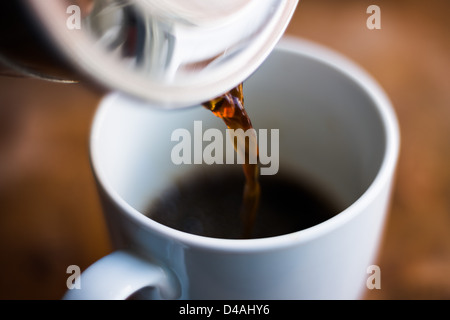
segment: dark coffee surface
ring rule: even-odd
[[[244,182],[244,177],[241,170],[226,170],[222,167],[204,172],[199,172],[175,183],[174,186],[161,193],[159,197],[152,202],[146,214],[154,220],[170,227],[193,234],[211,237],[236,239],[241,238],[243,225],[243,221],[240,215]],[[325,196],[316,192],[309,186],[280,173],[274,176],[260,176],[261,196],[259,209],[251,238],[260,238],[280,235],[295,232],[312,226],[325,221],[339,212],[338,206]]]

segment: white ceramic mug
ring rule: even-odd
[[[280,169],[288,169],[292,176],[306,176],[320,185],[344,204],[345,210],[320,224],[294,233],[268,238],[240,240],[209,238],[177,231],[154,221],[141,213],[150,200],[179,177],[194,169],[195,165],[174,165],[171,160],[171,133],[178,128],[191,128],[194,120],[202,120],[205,127],[224,127],[223,123],[202,107],[174,111],[165,111],[131,100],[118,93],[107,96],[101,103],[93,123],[91,141],[92,168],[97,180],[106,219],[116,251],[96,262],[80,275],[81,289],[68,290],[64,299],[124,299],[130,297],[173,299],[360,299],[369,276],[366,269],[376,262],[377,253],[382,237],[399,149],[399,132],[396,118],[388,98],[374,80],[352,62],[327,49],[303,40],[284,38],[262,66],[244,84],[245,105],[255,128],[278,128],[280,132]]]

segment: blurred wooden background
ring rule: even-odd
[[[381,289],[368,290],[365,299],[450,299],[450,34],[450,1],[431,0],[364,1],[302,0],[286,33],[308,39],[332,48],[357,62],[377,79],[392,100],[399,119],[402,141],[400,158],[390,214],[378,263],[381,269]],[[98,102],[101,97],[82,85],[63,85],[34,80],[0,77],[0,299],[59,299],[66,292],[67,266],[74,264],[84,269],[111,250],[92,175],[89,167],[88,148],[89,127]],[[381,30],[369,30],[365,24],[369,16],[365,10],[371,5],[378,5],[381,10]]]

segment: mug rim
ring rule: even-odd
[[[118,92],[112,92],[101,100],[92,122],[89,144],[90,158],[91,165],[95,178],[107,195],[120,209],[121,214],[125,214],[137,223],[164,237],[187,245],[209,249],[242,252],[268,250],[295,245],[301,242],[309,241],[342,225],[363,211],[363,208],[368,206],[394,174],[400,152],[400,137],[398,121],[394,110],[388,97],[377,81],[362,68],[350,59],[327,47],[305,39],[285,35],[279,42],[274,50],[290,52],[316,61],[332,68],[354,82],[360,90],[364,91],[371,99],[380,117],[386,139],[381,165],[377,171],[374,179],[360,197],[354,201],[346,208],[327,220],[311,227],[287,234],[264,238],[246,239],[225,239],[197,235],[174,229],[159,223],[146,216],[126,202],[108,182],[99,166],[97,148],[97,136],[101,126],[103,115],[107,110],[107,106],[123,94]]]

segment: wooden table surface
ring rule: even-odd
[[[450,18],[450,2],[437,0],[359,1],[302,0],[286,33],[311,40],[340,52],[359,64],[375,77],[389,95],[397,112],[401,131],[401,151],[393,197],[384,239],[378,261],[381,272],[381,289],[367,290],[366,299],[450,299]],[[66,289],[67,267],[74,264],[83,269],[111,251],[110,244],[89,165],[88,150],[89,128],[100,96],[81,84],[64,85],[28,79],[0,78],[0,299],[60,299]],[[369,30],[365,22],[370,16],[365,9],[374,4],[381,8],[381,29]]]

